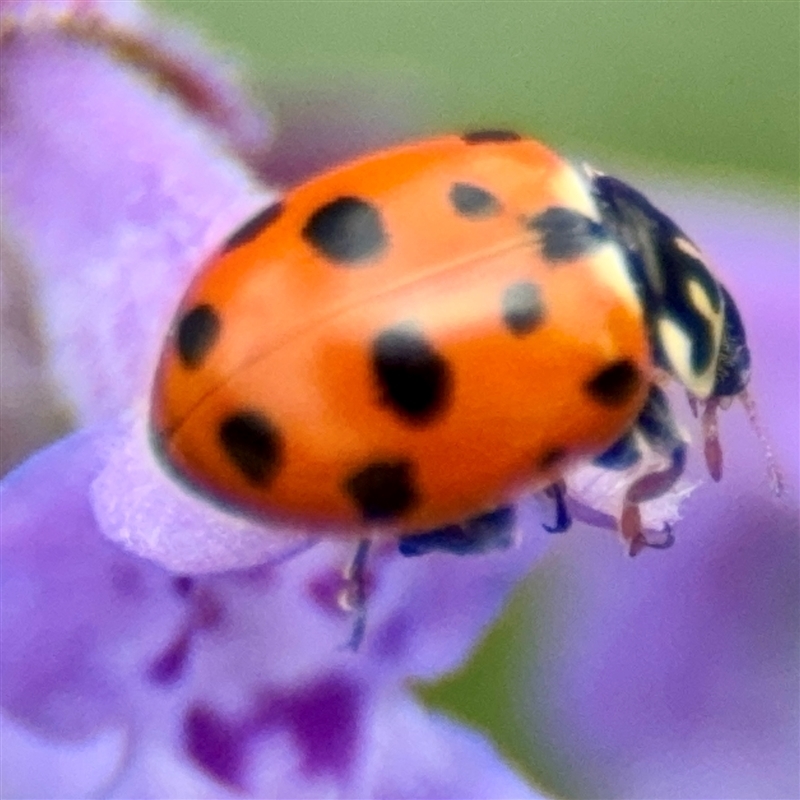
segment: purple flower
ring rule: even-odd
[[[674,549],[633,566],[619,559],[614,543],[590,530],[564,538],[549,563],[548,590],[537,610],[537,660],[532,678],[530,661],[521,666],[526,674],[527,723],[536,746],[563,754],[563,774],[570,774],[571,792],[611,798],[800,798],[800,653],[797,634],[800,629],[800,514],[798,510],[800,339],[798,272],[800,257],[796,205],[755,196],[744,201],[704,193],[695,197],[662,190],[653,192],[706,250],[738,302],[748,328],[753,360],[752,392],[785,474],[785,496],[777,499],[770,492],[762,449],[740,405],[722,415],[720,423],[726,466],[721,484],[702,486],[683,506]],[[703,481],[701,458],[693,452],[688,478]]]
[[[146,403],[155,361],[174,308],[190,276],[216,243],[276,196],[247,170],[260,162],[270,137],[269,127],[189,44],[159,32],[138,6],[126,2],[43,2],[2,5],[2,150],[4,323],[18,335],[13,346],[15,420],[24,418],[28,398],[43,394],[43,362],[57,402],[29,404],[54,430],[53,405],[67,406],[75,432],[33,456],[4,478],[2,486],[2,794],[17,797],[301,797],[539,797],[479,735],[421,708],[407,689],[409,679],[431,679],[459,665],[502,605],[507,593],[549,543],[546,535],[529,536],[513,551],[463,560],[438,554],[411,561],[379,547],[370,564],[369,634],[358,655],[344,649],[352,622],[337,601],[352,546],[325,542],[306,550],[304,538],[236,519],[199,501],[165,477],[151,453],[145,433]],[[23,431],[13,445],[18,456],[42,442],[40,430]],[[521,524],[538,527],[533,510],[525,508]],[[43,351],[29,342],[33,330],[42,337]],[[34,286],[36,306],[21,306]]]

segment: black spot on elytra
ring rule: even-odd
[[[592,252],[607,240],[608,234],[601,224],[572,209],[561,207],[553,207],[527,220],[526,226],[540,236],[542,252],[547,260],[553,262],[569,261]]]
[[[518,141],[522,138],[518,133],[508,130],[494,130],[489,129],[468,132],[462,135],[463,141],[469,144],[496,143]]]
[[[566,457],[566,449],[556,447],[544,451],[538,460],[538,468],[543,471],[546,471],[552,469]]]
[[[372,347],[372,365],[382,396],[382,401],[388,405],[399,415],[408,421],[417,424],[427,423],[445,409],[450,399],[452,388],[452,377],[450,369],[444,358],[438,354],[421,332],[408,325],[402,325],[381,332],[374,341]]]
[[[516,336],[522,336],[534,330],[542,321],[544,317],[544,308],[539,287],[530,281],[520,281],[511,285],[505,290],[502,300],[502,317],[507,328]]]
[[[178,323],[176,339],[178,355],[183,365],[190,369],[199,367],[217,340],[221,329],[221,324],[218,314],[210,304],[202,304],[194,307],[183,316]]]
[[[272,478],[280,465],[283,448],[282,439],[276,427],[260,412],[252,410],[244,410],[228,416],[219,427],[219,439],[225,453],[250,483],[263,486]]]
[[[223,246],[223,252],[227,253],[254,240],[257,236],[280,216],[284,208],[283,202],[276,202],[261,211],[243,225],[227,239]]]
[[[333,200],[317,209],[311,216],[303,229],[302,234],[307,242],[326,257],[338,264],[349,265],[357,265],[375,258],[388,246],[388,239],[379,210],[372,204],[359,198],[345,196]]]
[[[351,475],[344,483],[344,489],[354,502],[365,520],[387,520],[400,517],[414,506],[418,499],[413,477],[411,463],[405,460],[377,461],[369,464]]]
[[[593,377],[585,383],[585,389],[592,398],[600,404],[613,407],[625,404],[640,386],[641,376],[635,364],[628,360],[623,359],[614,362],[602,369]]]
[[[449,199],[454,209],[461,215],[468,218],[484,218],[489,217],[499,212],[501,206],[496,197],[486,190],[473,184],[458,182],[451,187],[449,194]]]

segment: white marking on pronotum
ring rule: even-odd
[[[692,348],[693,343],[687,332],[677,323],[667,316],[661,315],[657,321],[658,335],[672,367],[683,384],[691,390],[694,395],[701,397],[706,397],[711,387],[699,386],[698,382],[702,377],[695,374],[691,365]]]
[[[691,279],[688,282],[688,290],[689,296],[695,308],[713,324],[715,316],[719,316],[713,310],[708,294],[703,286],[695,280]]]
[[[700,251],[687,239],[683,237],[675,237],[674,242],[675,246],[684,253],[697,260],[704,263],[704,258]]]

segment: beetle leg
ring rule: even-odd
[[[645,537],[642,527],[640,503],[660,497],[672,488],[684,470],[686,451],[685,445],[681,444],[673,450],[669,464],[666,469],[650,472],[637,479],[626,491],[620,521],[620,532],[631,556],[638,554],[645,546],[657,549],[668,549],[674,542],[674,537],[668,525],[663,532],[666,538],[659,543]]]
[[[649,447],[668,461],[664,469],[655,469],[637,478],[626,490],[619,525],[621,534],[631,556],[635,555],[645,547],[665,549],[673,544],[672,529],[666,528],[664,532],[665,538],[660,542],[653,542],[645,536],[642,526],[640,507],[641,503],[661,497],[671,489],[684,471],[686,459],[686,445],[675,425],[666,395],[659,387],[653,386],[647,401],[635,423],[635,427]]]
[[[398,547],[401,554],[409,557],[422,555],[435,551],[449,552],[458,555],[470,555],[506,549],[514,543],[515,512],[513,506],[506,506],[471,518],[461,523],[448,525],[433,530],[408,535],[400,538]]]
[[[345,572],[346,584],[340,596],[340,606],[353,613],[353,624],[350,638],[346,646],[350,650],[357,651],[363,639],[366,628],[367,596],[366,575],[366,565],[372,539],[364,538],[359,542],[352,560]]]
[[[720,404],[718,398],[711,398],[703,404],[702,413],[700,418],[703,441],[704,456],[709,474],[714,481],[720,481],[722,476],[723,460],[718,428],[717,411]]]

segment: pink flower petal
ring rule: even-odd
[[[0,120],[4,220],[24,248],[37,277],[54,373],[83,421],[120,410],[148,390],[158,351],[176,304],[188,280],[218,241],[275,196],[252,181],[243,166],[226,155],[223,143],[207,127],[129,65],[115,60],[113,53],[49,27],[33,33],[22,30],[6,38],[0,58],[4,79],[4,102]]]

